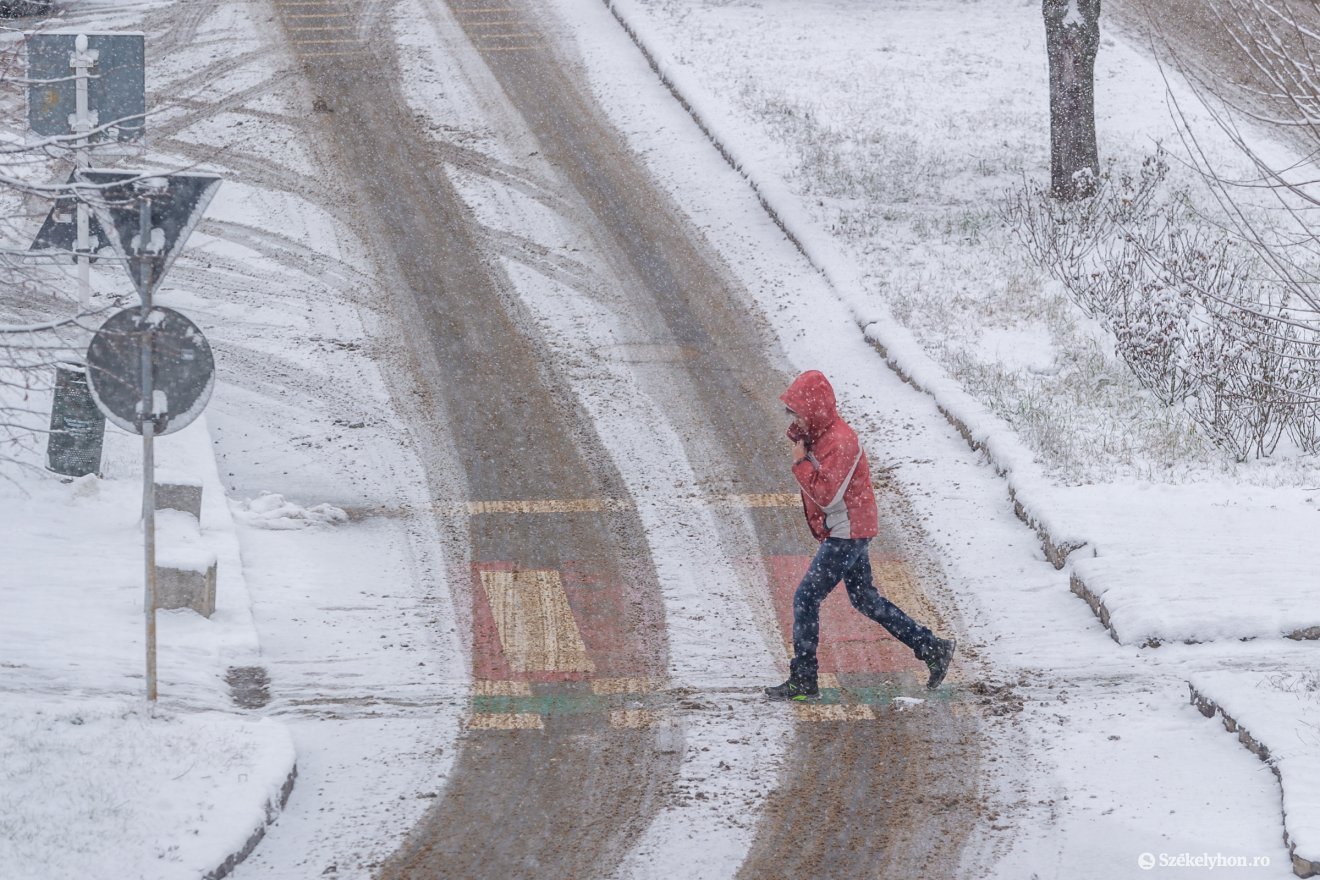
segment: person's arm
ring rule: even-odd
[[[805,449],[801,458],[796,458],[792,470],[804,494],[814,503],[822,509],[835,502],[844,487],[844,483],[853,471],[860,451],[858,442],[854,436],[838,444],[823,456],[806,454]]]

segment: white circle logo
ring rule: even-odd
[[[1155,866],[1156,860],[1152,854],[1148,853],[1141,853],[1138,858],[1138,864],[1141,869],[1146,870],[1151,870]]]

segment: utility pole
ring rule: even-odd
[[[167,182],[159,178],[147,178],[136,184],[141,204],[137,249],[140,261],[141,317],[139,323],[141,334],[141,410],[143,446],[143,486],[144,574],[146,617],[146,656],[147,700],[153,703],[157,700],[156,563],[154,451],[155,413],[154,365],[155,361],[151,316],[152,311],[156,244],[153,240],[152,199],[165,194]]]
[[[89,97],[88,80],[99,59],[99,50],[88,49],[88,37],[84,34],[78,34],[75,41],[75,50],[70,59],[70,67],[74,70],[75,82],[75,110],[70,119],[70,126],[77,138],[75,142],[75,163],[78,170],[84,170],[90,167],[90,147],[89,134],[99,123],[99,113],[89,108]],[[79,283],[79,299],[82,310],[86,311],[90,304],[90,214],[88,206],[83,199],[78,199],[76,211],[76,248]]]

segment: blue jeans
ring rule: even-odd
[[[851,603],[859,611],[882,626],[898,640],[913,650],[917,658],[924,661],[931,653],[934,646],[933,632],[915,621],[894,604],[880,594],[874,584],[868,551],[869,538],[853,539],[829,538],[823,541],[795,593],[793,634],[794,656],[791,665],[793,679],[814,684],[818,671],[817,656],[820,605],[841,579],[844,583]]]

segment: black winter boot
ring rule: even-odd
[[[768,698],[773,701],[803,701],[818,698],[819,692],[816,682],[801,682],[791,677],[781,685],[765,688],[765,692]]]
[[[950,667],[956,648],[956,639],[941,639],[935,638],[932,651],[925,661],[930,673],[926,688],[930,690],[936,689],[943,681]]]
[[[802,701],[819,697],[817,681],[818,667],[814,657],[809,662],[793,658],[790,663],[790,677],[784,684],[764,689],[767,697],[773,701],[782,701],[787,700]]]

